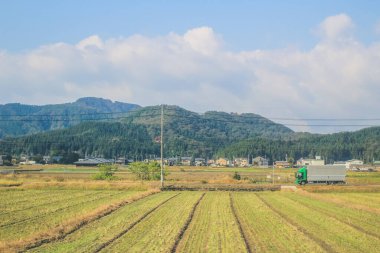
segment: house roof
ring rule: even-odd
[[[73,163],[77,165],[79,164],[82,165],[84,164],[87,165],[95,165],[108,163],[112,163],[115,161],[112,159],[96,158],[86,158],[85,159],[81,159],[78,161]]]

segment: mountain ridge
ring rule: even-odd
[[[101,115],[90,118],[85,115],[100,113],[125,113],[135,109],[142,108],[139,105],[119,102],[101,98],[89,97],[84,97],[70,103],[41,105],[29,105],[18,103],[11,103],[0,105],[0,138],[7,137],[14,137],[42,132],[57,129],[63,129],[77,124],[87,120],[95,120],[101,118]]]

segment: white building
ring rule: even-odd
[[[241,167],[247,167],[249,165],[248,160],[247,158],[235,158],[234,161],[234,166]]]
[[[268,163],[269,165],[268,159],[264,158],[260,156],[253,158],[252,161],[253,166],[257,166],[261,168],[268,168]]]
[[[320,156],[316,156],[316,158],[314,159],[306,159],[302,158],[298,160],[297,161],[297,166],[301,166],[314,165],[325,165],[325,161],[323,159],[322,160]]]
[[[351,159],[353,160],[349,160],[345,162],[346,169],[352,169],[356,168],[355,166],[359,165],[359,167],[364,164],[363,161],[355,159]]]

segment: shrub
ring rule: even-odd
[[[233,179],[237,180],[241,180],[241,175],[237,172],[235,170],[234,176],[233,174]]]
[[[129,169],[132,173],[136,175],[136,177],[140,180],[159,180],[161,177],[161,171],[160,164],[156,162],[145,163],[143,162],[134,162],[129,165]],[[164,172],[165,177],[169,173]]]
[[[99,167],[99,173],[95,174],[92,178],[95,180],[113,180],[118,178],[113,174],[117,171],[117,166],[115,165],[105,164],[101,164],[97,167]]]

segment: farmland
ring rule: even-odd
[[[328,192],[318,192],[299,190],[292,192],[256,192],[178,191],[161,192],[145,189],[133,189],[113,190],[106,187],[102,189],[77,189],[67,188],[56,188],[42,187],[35,189],[16,187],[0,187],[0,239],[0,251],[5,252],[27,251],[32,252],[216,252],[375,252],[380,246],[380,192],[341,192],[332,190]]]

